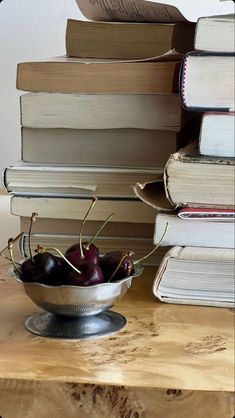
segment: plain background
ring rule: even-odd
[[[0,4],[0,172],[7,166],[20,158],[20,127],[19,98],[20,92],[17,92],[15,87],[16,81],[16,69],[17,63],[29,60],[36,60],[42,58],[65,54],[64,38],[65,36],[66,20],[69,18],[81,19],[82,17],[75,0],[3,0]],[[196,19],[200,10],[203,15],[225,13],[232,13],[234,9],[232,1],[206,0],[164,0],[170,4],[178,4],[189,18]]]

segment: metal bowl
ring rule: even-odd
[[[109,309],[125,294],[132,284],[132,279],[142,274],[143,268],[141,264],[136,264],[133,275],[118,281],[108,283],[104,283],[88,287],[67,285],[57,286],[51,286],[39,283],[26,283],[21,280],[17,272],[13,270],[13,275],[17,281],[23,284],[25,292],[33,301],[39,307],[53,314],[67,316],[76,317],[96,315]]]

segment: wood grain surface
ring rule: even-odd
[[[233,311],[228,309],[160,304],[153,296],[151,290],[155,269],[146,268],[142,277],[135,279],[132,287],[114,309],[126,316],[128,323],[124,330],[110,337],[95,340],[77,341],[55,340],[34,336],[24,329],[24,323],[27,317],[39,310],[24,293],[22,286],[9,277],[8,271],[9,265],[5,260],[0,259],[0,292],[1,296],[0,313],[0,417],[5,418],[21,418],[68,417],[153,418],[157,417],[196,418],[210,416],[214,418],[233,418],[234,365],[233,361],[234,321]]]

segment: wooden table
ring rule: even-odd
[[[125,315],[129,322],[124,330],[112,336],[96,340],[76,341],[55,340],[34,336],[25,330],[24,323],[27,317],[38,309],[24,293],[22,286],[8,277],[7,270],[9,266],[4,259],[0,259],[0,292],[1,296],[0,313],[0,418],[173,418],[233,418],[233,401],[234,380],[233,371],[233,331],[234,327],[233,310],[227,309],[169,305],[160,303],[152,296],[151,289],[155,269],[146,269],[141,278],[135,279],[134,283],[121,302],[115,306],[114,310]]]

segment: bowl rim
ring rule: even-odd
[[[114,282],[105,282],[98,284],[90,286],[86,286],[64,285],[53,286],[37,282],[25,282],[20,279],[19,274],[13,266],[10,269],[10,275],[18,282],[24,285],[37,286],[39,286],[45,288],[60,289],[64,288],[85,289],[94,289],[98,287],[103,287],[109,285],[116,286],[127,281],[136,277],[139,277],[142,273],[144,269],[143,264],[139,263],[135,265],[135,269],[133,273],[133,274],[122,279],[118,280]]]

